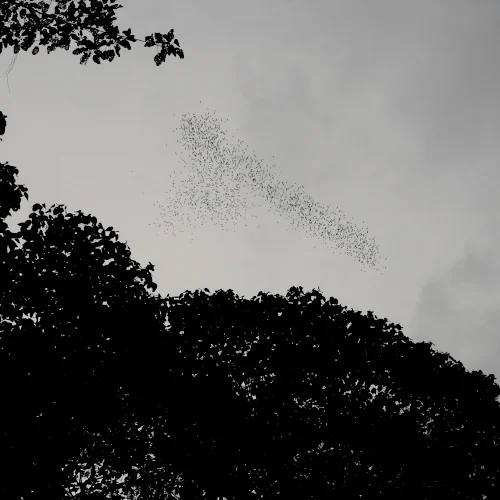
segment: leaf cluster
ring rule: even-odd
[[[115,11],[123,7],[114,0],[56,0],[54,10],[50,11],[51,2],[26,0],[0,0],[0,54],[6,47],[12,47],[15,54],[30,50],[34,56],[39,52],[41,46],[46,46],[47,54],[59,48],[69,50],[72,44],[76,44],[73,54],[80,55],[80,64],[86,64],[90,57],[97,65],[106,60],[111,62],[116,56],[120,57],[121,48],[131,50],[131,43],[142,41],[145,47],[157,46],[158,52],[154,58],[157,67],[171,55],[184,58],[184,54],[172,29],[166,34],[155,33],[142,40],[136,38],[129,29],[121,31],[115,23],[116,19]]]

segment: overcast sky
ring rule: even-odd
[[[195,288],[228,289],[249,297],[261,290],[284,294],[290,286],[319,287],[325,296],[336,296],[344,305],[402,324],[405,334],[417,340],[430,340],[470,368],[498,374],[500,303],[499,169],[500,65],[499,1],[423,0],[336,1],[332,0],[217,0],[205,1],[121,0],[124,8],[117,11],[120,29],[130,28],[138,38],[173,28],[185,53],[185,60],[170,57],[160,68],[153,63],[154,50],[138,43],[111,63],[79,65],[78,57],[59,50],[47,56],[43,48],[37,56],[21,53],[7,79],[0,79],[0,108],[8,117],[8,128],[2,144],[2,159],[20,168],[20,181],[29,188],[30,201],[16,219],[25,217],[34,202],[65,203],[69,211],[83,210],[96,216],[106,227],[112,225],[128,243],[136,260],[155,264],[155,279],[162,294],[177,294]],[[365,269],[355,258],[326,246],[321,239],[293,229],[284,216],[269,206],[256,209],[252,219],[229,228],[219,224],[198,225],[192,235],[172,231],[165,210],[172,198],[173,180],[192,166],[176,131],[186,113],[199,116],[211,109],[224,123],[224,128],[288,185],[303,186],[303,192],[323,206],[338,207],[358,228],[367,228],[385,262],[386,270]],[[10,50],[0,55],[0,73],[8,69],[13,54]]]

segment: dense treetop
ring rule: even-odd
[[[364,498],[455,499],[498,498],[500,472],[498,387],[492,375],[469,371],[447,354],[435,351],[427,342],[415,343],[403,334],[401,327],[368,311],[366,315],[348,308],[314,290],[291,287],[285,296],[261,292],[248,300],[230,290],[211,293],[204,288],[175,297],[155,295],[151,265],[140,267],[112,228],[104,229],[93,216],[66,212],[65,207],[35,204],[29,218],[13,232],[4,225],[1,233],[0,370],[4,386],[0,424],[4,430],[0,451],[5,459],[2,498],[73,498],[162,498],[174,493],[183,499],[302,498]],[[3,218],[18,206],[27,189],[15,183],[16,168],[3,163],[0,170],[1,213]],[[94,471],[84,480],[79,472]]]
[[[165,317],[160,299],[151,292],[156,287],[151,278],[152,264],[144,267],[131,259],[127,245],[118,241],[112,228],[105,229],[94,217],[81,213],[67,213],[62,206],[54,205],[48,209],[42,204],[34,204],[31,215],[13,232],[0,220],[0,373],[9,383],[3,392],[4,402],[9,411],[2,413],[2,428],[9,428],[3,449],[11,449],[9,462],[12,466],[9,476],[14,479],[28,475],[39,490],[42,498],[51,480],[49,469],[53,469],[57,481],[57,468],[63,466],[67,456],[82,447],[80,439],[85,439],[85,433],[116,422],[122,401],[127,378],[138,384],[141,376],[148,376],[146,362],[131,363],[131,356],[138,360],[149,351],[160,352],[155,343],[160,341],[159,333],[163,333]],[[22,196],[28,197],[26,189],[15,182],[16,168],[7,164],[0,164],[0,215],[4,218],[19,207]],[[12,488],[31,487],[24,478],[12,484]],[[1,487],[8,488],[9,483],[5,480]],[[26,467],[33,470],[27,475]]]

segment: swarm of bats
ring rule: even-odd
[[[189,227],[206,224],[209,220],[227,231],[250,215],[250,208],[265,203],[268,209],[273,209],[288,220],[297,230],[303,230],[311,238],[321,239],[327,246],[352,257],[364,267],[379,269],[381,265],[378,245],[367,235],[368,231],[346,220],[342,210],[323,206],[307,195],[302,187],[296,187],[276,178],[269,167],[248,153],[241,140],[230,140],[222,126],[224,120],[216,118],[214,111],[201,114],[187,113],[181,116],[180,127],[174,129],[182,134],[177,142],[181,144],[190,162],[186,162],[182,157],[184,178],[178,174],[172,178],[171,189],[160,206],[162,226],[169,226],[173,232],[180,227],[184,232]]]

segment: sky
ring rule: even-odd
[[[186,59],[170,58],[158,68],[152,60],[156,50],[137,43],[111,63],[79,65],[79,58],[60,49],[48,55],[43,48],[36,57],[22,51],[7,78],[0,79],[0,108],[8,117],[7,131],[1,144],[2,159],[19,168],[19,181],[29,188],[30,199],[12,221],[24,219],[35,202],[66,204],[68,210],[94,214],[105,227],[113,226],[130,246],[134,260],[155,265],[154,277],[161,293],[173,295],[199,288],[230,289],[249,298],[261,290],[283,294],[292,286],[319,288],[326,297],[334,296],[344,305],[401,324],[407,337],[431,342],[471,368],[499,375],[500,278],[499,253],[500,184],[498,132],[500,116],[499,3],[495,1],[431,0],[341,0],[218,0],[204,1],[123,0],[117,13],[120,29],[130,28],[138,38],[174,28]],[[295,218],[257,195],[238,205],[236,224],[195,216],[195,225],[184,223],[172,212],[173,200],[183,200],[175,185],[190,173],[198,176],[190,188],[197,187],[204,169],[196,165],[178,132],[188,116],[209,116],[219,120],[240,149],[260,159],[264,169],[286,186],[295,186],[318,204],[342,212],[355,228],[366,229],[386,269],[366,267],[351,252],[332,249],[318,236],[292,224]],[[0,54],[0,74],[8,70],[13,51]]]

